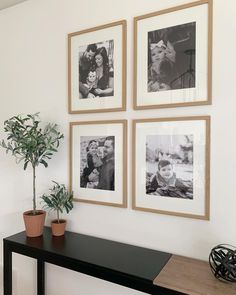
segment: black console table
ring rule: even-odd
[[[79,272],[124,286],[150,294],[169,295],[179,295],[183,293],[153,284],[155,279],[170,259],[172,255],[167,253],[139,247],[85,235],[75,233],[67,231],[63,237],[52,237],[50,228],[45,227],[43,236],[35,238],[27,238],[24,231],[4,239],[4,295],[12,295],[12,254],[13,252],[37,259],[37,295],[45,295],[45,262],[49,263]]]
[[[14,252],[37,259],[37,295],[45,295],[45,262],[60,266],[121,285],[150,294],[169,295],[220,295],[224,294],[231,295],[236,295],[236,284],[232,283],[221,282],[213,277],[207,262],[144,248],[71,232],[66,232],[64,237],[52,237],[50,228],[45,227],[43,236],[36,238],[27,238],[24,231],[10,237],[4,239],[4,295],[12,295],[12,253]]]

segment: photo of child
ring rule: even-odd
[[[115,190],[115,181],[114,177],[115,173],[115,161],[114,157],[115,145],[115,136],[81,136],[80,139],[80,187],[83,188],[93,189],[108,190]]]
[[[86,81],[87,82],[83,84],[84,86],[85,87],[86,87],[88,91],[88,96],[86,97],[90,98],[93,98],[94,96],[95,90],[97,87],[97,77],[96,70],[93,70],[91,69],[88,74]]]
[[[193,199],[193,135],[152,135],[147,137],[146,148],[146,161],[147,165],[146,178],[146,194],[151,195],[166,197],[189,199]]]
[[[92,139],[93,140],[90,140],[86,149],[86,165],[83,170],[82,177],[81,185],[84,187],[90,188],[94,188],[98,185],[99,177],[99,169],[102,165],[101,155],[99,155],[98,147],[98,143],[96,140]]]
[[[189,183],[183,181],[179,178],[176,177],[176,173],[174,173],[173,168],[173,164],[168,160],[160,160],[158,164],[158,168],[156,173],[152,178],[150,182],[150,185],[147,190],[147,193],[162,196],[166,196],[180,198],[186,198],[193,199],[193,189],[190,181]]]
[[[172,47],[169,41],[167,45],[167,46],[166,46],[162,40],[155,44],[151,44],[150,48],[151,54],[151,61],[150,65],[148,69],[148,92],[161,91],[165,90],[169,90],[171,89],[170,85],[171,81],[172,72],[174,69],[175,56],[175,52],[173,48],[173,45]],[[168,52],[167,49],[168,45],[169,47]]]
[[[195,46],[196,38],[196,23],[193,22],[148,32],[148,75],[148,80],[147,91],[149,92],[164,91],[174,89],[190,88],[195,87],[195,56],[196,44]]]

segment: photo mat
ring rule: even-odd
[[[147,119],[133,120],[133,183],[133,199],[132,208],[136,210],[200,219],[209,219],[210,194],[210,116],[197,116],[195,117],[185,117],[154,119]]]
[[[134,18],[134,109],[145,109],[203,105],[212,104],[212,0],[203,0],[190,3],[140,16]]]
[[[68,34],[68,110],[70,114],[89,113],[117,111],[122,111],[126,109],[126,24],[126,20],[116,22]]]
[[[125,208],[127,205],[127,122],[126,120],[112,120],[110,121],[96,121],[74,122],[70,123],[70,187],[74,194],[75,201],[96,204],[120,207]]]

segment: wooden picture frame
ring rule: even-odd
[[[161,118],[162,119],[145,119],[133,120],[133,162],[132,173],[133,177],[132,184],[132,209],[137,210],[198,219],[209,220],[210,212],[210,116],[195,116],[193,117]]]
[[[112,120],[110,121],[96,121],[70,122],[70,189],[74,192],[75,200],[80,202],[112,206],[126,208],[127,206],[127,120]]]
[[[133,106],[135,110],[188,106],[207,105],[212,104],[212,0],[201,0],[198,1],[159,11],[140,16],[134,18],[134,101]]]
[[[127,27],[126,20],[122,20],[115,22],[68,34],[68,112],[71,114],[76,114],[102,112],[121,111],[126,110],[126,43]]]

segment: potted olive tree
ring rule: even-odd
[[[36,209],[36,169],[41,163],[44,167],[48,166],[48,161],[51,157],[58,149],[59,143],[63,136],[58,130],[58,125],[49,123],[44,128],[40,127],[40,122],[39,113],[35,114],[22,116],[20,115],[14,116],[4,122],[4,130],[7,134],[7,139],[0,142],[0,146],[6,149],[7,154],[9,151],[16,159],[17,163],[23,162],[23,167],[25,171],[30,165],[32,168],[33,194],[33,206],[32,210],[23,213],[27,237],[36,237],[42,235],[45,218],[45,211]]]
[[[54,181],[53,180],[54,185],[53,186],[50,190],[50,195],[44,194],[42,197],[43,202],[45,203],[44,208],[49,209],[49,211],[55,211],[57,216],[57,218],[53,220],[52,220],[51,224],[52,230],[52,234],[55,236],[60,236],[64,235],[66,224],[66,220],[64,219],[60,219],[60,213],[64,212],[69,213],[73,208],[73,193],[68,191],[65,186],[64,184],[60,184]]]

